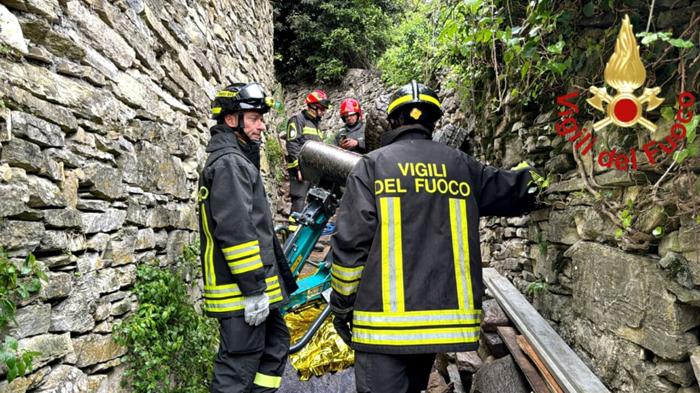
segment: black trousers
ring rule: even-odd
[[[214,375],[211,389],[211,393],[271,393],[276,391],[281,384],[281,380],[287,360],[290,342],[289,333],[279,310],[271,310],[266,322],[256,327],[248,325],[244,320],[244,316],[220,319],[220,344],[214,367]]]
[[[427,388],[429,378],[436,354],[392,355],[355,351],[355,368],[356,388],[358,393],[419,393]]]
[[[300,212],[303,210],[307,194],[310,188],[310,181],[305,181],[299,182],[297,178],[297,174],[296,170],[290,170],[289,173],[290,185],[291,207],[291,212]]]

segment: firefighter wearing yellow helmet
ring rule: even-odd
[[[442,115],[441,105],[436,93],[425,85],[412,81],[394,94],[388,107],[390,130],[381,136],[382,147],[365,155],[349,175],[337,218],[337,231],[332,240],[332,285],[331,304],[336,330],[355,351],[355,371],[357,392],[419,392],[425,388],[437,352],[475,351],[478,347],[483,287],[479,243],[479,217],[484,216],[518,216],[533,208],[535,197],[529,170],[507,171],[484,165],[465,153],[430,140],[435,124]]]

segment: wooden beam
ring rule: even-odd
[[[518,365],[528,381],[534,393],[551,393],[545,382],[535,368],[522,351],[516,340],[517,333],[514,328],[506,326],[498,326],[497,331],[503,340],[505,344],[516,363]]]
[[[526,299],[506,278],[502,276],[493,268],[484,268],[483,273],[483,280],[491,295],[495,298],[517,328],[526,338],[541,359],[543,363],[552,373],[565,393],[611,393],[603,384],[590,370],[576,354],[563,340]]]
[[[521,334],[516,337],[516,341],[518,345],[530,358],[534,363],[542,375],[546,383],[550,390],[554,393],[563,393],[563,392],[550,372],[547,368],[543,363],[537,354],[527,341]]]

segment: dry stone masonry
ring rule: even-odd
[[[261,81],[270,91],[275,87],[272,46],[272,8],[268,0],[233,1],[229,0],[189,1],[135,0],[0,0],[0,240],[0,244],[17,260],[32,252],[48,272],[49,281],[39,294],[20,304],[11,334],[19,339],[21,348],[42,352],[34,361],[34,372],[25,378],[0,383],[0,392],[118,392],[121,372],[120,358],[126,351],[111,340],[112,326],[137,307],[131,290],[138,263],[158,259],[163,266],[175,263],[184,246],[198,239],[194,194],[208,136],[209,103],[218,88],[235,81]]]

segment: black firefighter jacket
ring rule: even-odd
[[[350,127],[346,125],[339,131],[335,138],[335,145],[340,146],[342,139],[347,138],[355,139],[358,141],[358,145],[350,150],[357,153],[362,154],[366,153],[365,136],[365,123],[362,121],[358,121],[354,126]]]
[[[287,168],[290,170],[297,170],[299,165],[298,159],[301,149],[306,141],[310,140],[317,141],[323,141],[323,134],[319,127],[319,119],[314,119],[304,110],[299,113],[293,116],[288,120],[286,150],[287,148]]]
[[[243,297],[267,292],[272,308],[276,308],[296,287],[283,254],[274,233],[272,219],[263,184],[255,159],[259,156],[256,145],[240,143],[231,129],[225,125],[216,125],[211,130],[212,135],[206,150],[209,156],[200,176],[198,193],[200,221],[201,261],[203,274],[205,311],[209,316],[222,317],[243,315],[244,306]]]
[[[333,258],[331,308],[338,315],[352,314],[352,347],[360,351],[394,354],[470,351],[478,348],[481,315],[482,279],[479,234],[479,218],[484,215],[515,216],[523,214],[533,207],[535,196],[527,192],[531,176],[528,170],[509,171],[483,165],[465,153],[430,140],[428,130],[411,126],[398,129],[382,136],[384,147],[365,155],[349,175],[337,218],[337,231],[332,240]]]

